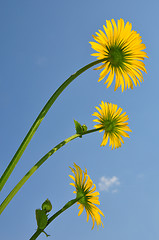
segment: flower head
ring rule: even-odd
[[[91,216],[93,223],[92,230],[94,227],[95,221],[97,224],[97,226],[102,224],[100,213],[103,217],[104,215],[100,209],[95,205],[93,204],[100,204],[98,194],[99,196],[99,192],[95,192],[96,188],[95,183],[94,185],[92,181],[90,178],[87,174],[87,169],[85,169],[85,172],[78,166],[74,163],[74,167],[76,168],[72,168],[70,167],[75,176],[69,175],[70,178],[73,179],[74,183],[70,183],[70,185],[74,186],[76,189],[77,190],[73,192],[76,193],[76,198],[80,198],[77,204],[79,204],[79,210],[78,216],[81,215],[84,209],[85,208],[87,215],[87,223],[89,219],[89,216]]]
[[[129,127],[127,125],[129,124],[126,122],[128,119],[128,117],[125,112],[121,114],[121,113],[123,109],[121,108],[117,109],[117,105],[111,103],[107,103],[102,101],[100,105],[101,109],[98,107],[95,108],[99,111],[91,115],[98,117],[99,119],[92,120],[99,123],[93,127],[98,128],[100,128],[100,132],[104,130],[105,131],[104,133],[103,140],[101,144],[101,146],[105,146],[107,143],[109,137],[109,146],[113,145],[112,146],[112,150],[115,146],[115,148],[121,147],[121,142],[124,143],[122,136],[127,137],[129,137],[128,133],[124,132],[127,131],[131,131]]]
[[[102,65],[95,70],[104,69],[101,73],[98,81],[101,81],[109,72],[109,76],[105,82],[107,85],[107,89],[111,85],[115,75],[116,77],[115,90],[121,86],[122,92],[128,88],[133,88],[133,81],[135,85],[142,83],[143,78],[141,70],[146,72],[145,66],[142,60],[147,57],[146,53],[142,51],[146,48],[142,42],[141,37],[136,31],[132,30],[132,24],[128,22],[124,25],[124,20],[122,19],[118,20],[117,26],[113,18],[112,20],[106,20],[106,25],[108,26],[103,25],[105,32],[102,31],[96,32],[97,36],[92,35],[96,42],[90,42],[92,48],[98,52],[91,55],[97,56],[97,59],[104,59]]]

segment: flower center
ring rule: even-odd
[[[118,47],[114,46],[112,46],[109,51],[108,58],[111,63],[114,67],[117,67],[122,66],[124,59],[124,55],[122,49]]]
[[[87,202],[86,195],[85,197],[85,192],[81,189],[80,188],[77,192],[77,198],[81,198],[80,199],[78,202],[81,204],[85,205]]]
[[[108,120],[105,120],[104,124],[106,132],[110,132],[109,133],[113,131],[115,126],[115,125],[114,121],[110,120],[106,119]]]

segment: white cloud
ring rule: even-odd
[[[100,181],[98,185],[101,192],[102,191],[107,191],[111,190],[113,192],[111,193],[116,193],[118,191],[115,187],[120,185],[120,183],[119,179],[115,176],[114,176],[111,178],[107,178],[103,176],[100,178]]]
[[[118,191],[118,189],[114,189],[113,191],[112,189],[112,193],[117,193]]]

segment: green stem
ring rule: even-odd
[[[44,229],[38,229],[37,230],[32,236],[29,240],[35,240],[43,231],[44,233],[44,230],[53,220],[63,212],[73,205],[74,204],[79,201],[80,198],[75,198],[77,199],[74,199],[70,201],[62,208],[52,216],[49,218],[46,226]]]
[[[12,199],[20,189],[25,183],[33,174],[50,156],[63,146],[74,139],[83,135],[84,135],[98,131],[103,128],[97,128],[99,129],[95,129],[89,130],[86,132],[82,134],[76,134],[66,139],[57,145],[41,158],[26,174],[18,183],[9,194],[5,199],[0,206],[0,214],[1,214]]]
[[[14,156],[0,179],[0,192],[11,174],[22,155],[25,150],[27,146],[31,140],[36,131],[46,114],[48,112],[52,105],[65,88],[76,78],[81,74],[87,70],[95,65],[100,63],[104,61],[106,59],[102,59],[93,62],[87,65],[80,69],[75,73],[68,78],[56,91],[51,97],[46,104],[40,113],[30,129],[20,146]]]

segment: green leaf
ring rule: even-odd
[[[78,121],[74,120],[76,132],[78,134],[82,134],[82,127],[80,123]]]
[[[48,221],[46,213],[44,210],[36,209],[35,214],[36,212],[36,217],[37,225],[39,229],[44,229],[45,228],[47,224],[47,219]]]

